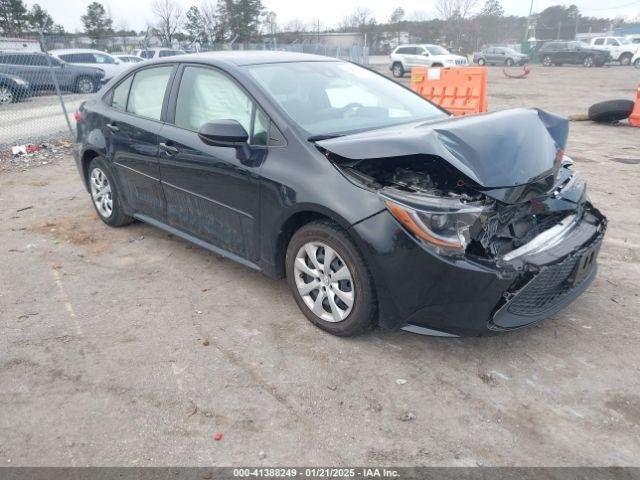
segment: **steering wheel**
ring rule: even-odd
[[[365,107],[360,103],[356,102],[352,102],[342,107],[343,116],[345,116],[346,117],[349,112],[353,111],[354,113],[358,110]]]

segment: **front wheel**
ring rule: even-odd
[[[634,67],[640,69],[640,58],[636,59],[634,63]]]
[[[583,62],[584,67],[590,68],[594,66],[595,63],[594,60],[593,56],[586,56]]]
[[[102,157],[96,157],[90,163],[88,170],[88,180],[92,201],[95,209],[102,221],[111,226],[117,227],[126,225],[132,222],[133,218],[125,214],[122,203],[117,191],[115,183]]]
[[[87,94],[92,93],[96,91],[97,82],[93,79],[89,77],[80,77],[76,83],[76,93]]]
[[[510,58],[509,57],[506,61],[506,66],[508,67],[512,67],[514,64],[514,60]]]
[[[286,268],[287,280],[295,300],[302,312],[313,324],[326,331],[338,336],[351,336],[359,334],[372,327],[376,321],[377,303],[372,278],[362,256],[349,236],[337,225],[328,221],[319,221],[307,224],[294,234],[289,244],[286,255]]]
[[[404,68],[401,63],[397,62],[393,64],[392,68],[392,72],[394,77],[399,78],[403,77],[405,72]]]
[[[478,65],[480,66],[484,66],[486,63],[485,59],[481,58],[478,61]]]
[[[553,64],[552,57],[547,55],[548,56],[544,56],[542,62],[545,67],[549,67]]]
[[[631,64],[632,56],[633,55],[628,54],[624,54],[620,56],[619,61],[622,66],[628,66]]]

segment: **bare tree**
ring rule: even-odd
[[[287,24],[283,27],[285,31],[294,33],[305,32],[306,30],[306,25],[303,20],[299,18],[295,18],[286,23]]]
[[[158,22],[156,26],[156,32],[160,38],[163,44],[170,47],[175,36],[178,31],[182,26],[183,12],[182,8],[172,0],[154,0],[152,7],[153,14],[158,18]]]
[[[454,18],[464,19],[468,17],[478,5],[478,0],[435,0],[435,7],[443,20],[448,20]]]

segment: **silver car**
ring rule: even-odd
[[[491,65],[507,65],[505,66],[522,65],[528,63],[529,59],[528,55],[516,51],[510,48],[504,47],[491,47],[478,52],[474,53],[473,62],[481,66],[488,64]]]

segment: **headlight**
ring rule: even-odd
[[[482,214],[488,210],[488,206],[465,204],[457,199],[419,196],[421,204],[419,208],[410,207],[388,198],[384,199],[386,206],[394,217],[413,234],[426,242],[427,246],[442,254],[458,254],[464,252],[470,241],[470,229],[480,218]]]

